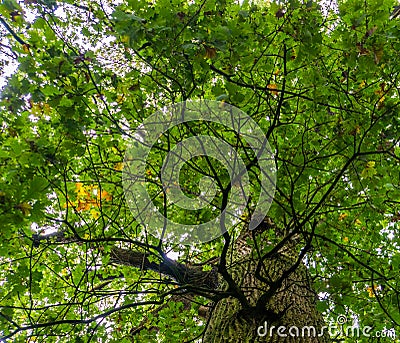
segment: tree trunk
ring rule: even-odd
[[[321,336],[321,330],[324,325],[322,317],[316,308],[316,296],[305,265],[301,261],[286,278],[286,273],[300,259],[294,248],[294,244],[287,244],[271,257],[265,260],[259,278],[256,277],[257,264],[260,260],[255,248],[251,249],[249,243],[250,231],[241,235],[233,246],[228,270],[246,298],[249,306],[244,310],[242,303],[235,297],[224,298],[216,304],[210,316],[208,325],[203,339],[203,343],[217,343],[228,342],[232,343],[261,342],[280,342],[291,343],[308,342],[313,343],[330,341],[326,327]],[[275,283],[283,276],[281,283]]]

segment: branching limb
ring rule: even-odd
[[[16,41],[22,45],[28,45],[28,43],[27,43],[16,34],[15,32],[1,16],[0,17],[0,21],[9,33],[13,36]]]

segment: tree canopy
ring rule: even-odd
[[[109,1],[4,0],[0,5],[2,66],[16,62],[18,67],[0,93],[0,169],[0,342],[200,342],[212,324],[217,304],[228,297],[236,298],[244,309],[259,309],[300,266],[305,266],[316,297],[316,309],[329,325],[344,317],[347,325],[370,326],[375,334],[388,335],[400,330],[400,179],[400,82],[400,21],[389,16],[395,4],[387,0],[341,0],[324,5],[314,1],[226,1],[131,0]],[[167,230],[174,229],[173,222],[194,227],[215,220],[222,229],[217,236],[185,245],[183,240],[169,239],[138,218],[125,198],[128,189],[123,184],[131,144],[142,142],[135,133],[155,113],[175,104],[215,101],[220,112],[231,114],[233,122],[241,112],[253,120],[269,142],[268,154],[276,171],[275,193],[257,230],[248,231],[263,185],[264,169],[247,136],[224,123],[192,120],[168,127],[149,149],[141,181],[159,214],[169,219]],[[222,153],[208,156],[204,147],[183,162],[174,181],[187,197],[181,203],[168,200],[171,195],[162,180],[165,159],[185,140],[205,136],[216,138]],[[245,204],[232,211],[235,219],[228,223],[220,213],[227,208],[228,197],[238,188],[222,155],[229,155],[236,151],[250,180]],[[268,285],[256,305],[251,308],[236,268],[246,254],[246,244],[253,249],[257,263],[253,277]],[[288,245],[295,260],[274,282],[260,272],[270,259]],[[359,342],[381,342],[380,337],[358,337]],[[238,237],[244,237],[243,251],[234,252]],[[354,339],[341,335],[335,339],[353,343]],[[212,187],[212,196],[204,196],[202,190]],[[191,200],[199,202],[199,207],[190,208]],[[202,140],[212,146],[213,140]]]

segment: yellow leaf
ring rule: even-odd
[[[385,87],[386,85],[383,81],[380,85],[380,88],[374,91],[374,93],[378,95],[380,97],[379,99],[379,103],[382,104],[385,99]]]
[[[124,94],[120,95],[117,95],[116,102],[119,104],[123,103],[125,96]]]
[[[355,222],[356,225],[360,225],[363,223],[358,219],[356,219]]]
[[[29,44],[23,44],[23,50],[25,53],[29,53],[29,46],[30,48]]]
[[[375,162],[373,161],[369,162],[368,162],[365,169],[363,171],[362,169],[361,176],[364,178],[372,178],[375,174],[376,176],[377,172],[375,168],[374,169]]]
[[[40,105],[40,104],[35,103],[35,104],[32,105],[31,110],[32,114],[37,116],[38,115],[41,113],[42,109]]]
[[[368,161],[366,165],[366,168],[374,168],[375,166],[375,161]]]
[[[90,197],[90,191],[92,186],[84,186],[83,183],[79,182],[75,184],[76,186],[76,192],[77,196],[84,199]]]
[[[278,96],[278,92],[276,91],[277,89],[277,85],[275,84],[268,84],[268,87],[267,85],[269,92],[270,90],[272,94],[276,96],[277,94]]]
[[[78,200],[78,204],[77,211],[85,211],[89,210],[91,206],[89,202],[85,201]]]
[[[83,183],[79,182],[75,184],[76,188],[76,192],[79,192],[83,187]]]
[[[90,208],[91,207],[99,207],[100,203],[95,199],[88,199],[90,200],[86,200],[86,201]]]
[[[343,240],[343,241],[347,243],[349,240],[349,238],[348,237],[344,237]]]
[[[373,297],[375,296],[374,291],[374,290],[376,291],[380,289],[380,286],[378,285],[374,285],[373,288],[370,286],[367,287],[367,291],[369,295],[369,297]]]
[[[43,106],[43,113],[47,115],[51,112],[51,106],[50,108],[49,104],[45,103]]]
[[[345,219],[348,215],[347,213],[342,213],[344,214],[340,214],[339,217],[339,221],[341,221]]]
[[[97,199],[99,200],[101,199],[103,201],[111,201],[112,199],[112,195],[111,195],[106,191],[104,190],[100,193],[102,194],[98,194]]]
[[[120,37],[121,42],[125,43],[129,43],[130,38],[129,35],[124,35]]]
[[[15,208],[20,210],[25,216],[30,214],[31,209],[32,209],[31,205],[26,202],[23,202],[23,203],[16,205]]]
[[[124,163],[123,162],[119,162],[115,164],[114,169],[114,170],[118,171],[122,171],[123,167],[124,167]]]
[[[94,219],[98,219],[98,218],[100,214],[99,212],[93,209],[90,211],[90,212],[92,216]]]

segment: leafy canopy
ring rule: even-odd
[[[247,113],[263,128],[274,151],[278,170],[277,191],[268,215],[275,224],[287,233],[293,230],[313,242],[306,261],[319,295],[318,307],[331,322],[340,314],[356,317],[361,326],[371,325],[375,330],[399,329],[400,317],[399,289],[400,151],[399,79],[400,21],[388,19],[393,2],[385,0],[361,1],[355,0],[339,1],[333,8],[323,8],[314,1],[261,2],[203,1],[100,1],[8,0],[1,3],[2,54],[16,60],[18,69],[1,92],[0,207],[0,335],[16,342],[38,341],[129,342],[133,330],[141,326],[145,317],[150,324],[145,324],[138,335],[142,341],[189,341],[201,335],[206,321],[198,316],[198,306],[208,303],[206,297],[198,297],[188,309],[178,302],[167,302],[155,315],[153,310],[169,299],[178,285],[154,272],[111,263],[110,253],[115,245],[148,253],[151,261],[158,262],[163,253],[175,252],[178,260],[201,264],[220,253],[224,243],[222,239],[189,247],[163,242],[162,246],[137,223],[125,203],[121,182],[124,154],[130,134],[146,118],[163,106],[189,99],[210,99],[232,104]],[[159,176],[164,155],[182,139],[198,132],[219,137],[239,149],[245,158],[246,144],[225,127],[194,123],[189,128],[179,127],[171,131],[152,149],[147,166],[148,188],[161,212],[168,207],[176,220],[199,223],[209,220],[224,206],[219,196],[211,206],[191,214],[164,201]],[[190,197],[198,194],[200,178],[210,174],[226,187],[228,175],[222,163],[200,157],[186,164],[180,175],[180,183]],[[238,226],[245,226],[252,202],[241,216]],[[272,229],[269,236],[271,247],[280,239]],[[257,167],[252,175],[257,179]],[[252,188],[257,193],[257,181]]]

